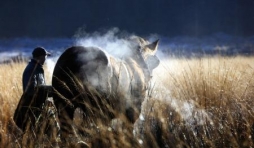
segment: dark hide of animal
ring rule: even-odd
[[[92,47],[74,46],[67,49],[59,58],[57,62],[53,73],[52,84],[55,91],[53,98],[58,111],[60,126],[64,128],[72,124],[75,109],[80,108],[84,112],[86,119],[99,117],[106,120],[110,120],[116,116],[115,112],[125,114],[128,119],[133,123],[138,118],[141,108],[142,103],[145,98],[151,76],[152,70],[159,65],[159,60],[155,55],[156,50],[157,52],[158,41],[150,43],[139,37],[134,37],[129,41],[130,49],[130,54],[119,59],[108,55],[101,49],[96,47]],[[69,130],[68,128],[62,130]]]

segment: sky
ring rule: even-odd
[[[140,35],[158,34],[164,36],[172,37],[179,36],[189,36],[200,37],[209,35],[220,32],[236,36],[254,36],[254,0],[71,0],[44,0],[40,1],[30,0],[0,0],[0,38],[28,37],[37,38],[68,37],[72,37],[80,31],[87,32],[105,31],[111,28],[116,27],[123,31]]]

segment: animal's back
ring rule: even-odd
[[[102,89],[108,89],[108,82],[102,83],[101,79],[103,79],[106,77],[108,68],[108,60],[106,55],[103,51],[96,47],[73,46],[67,49],[59,58],[56,64],[53,74],[52,85],[56,91],[57,95],[55,95],[54,100],[58,102],[58,101],[62,102],[62,99],[67,100],[71,100],[83,92],[80,92],[83,87],[83,84],[87,84],[89,83],[93,86],[97,88],[98,90]],[[103,76],[105,73],[105,77]]]

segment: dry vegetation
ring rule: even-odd
[[[154,72],[154,80],[149,91],[149,97],[143,104],[142,115],[134,126],[128,123],[122,116],[123,124],[116,120],[114,126],[109,126],[101,122],[94,122],[85,127],[83,121],[91,123],[92,119],[88,119],[76,116],[75,121],[78,128],[82,130],[87,135],[78,135],[77,139],[70,137],[72,144],[68,144],[69,147],[85,147],[84,141],[91,147],[254,147],[254,133],[253,128],[254,116],[254,57],[207,57],[198,59],[174,59],[164,60],[158,68]],[[22,133],[18,130],[12,120],[12,117],[22,92],[21,82],[21,78],[25,63],[16,63],[7,65],[0,65],[0,143],[0,147],[54,147],[57,140],[46,138],[47,134],[42,133],[42,126],[36,131],[27,132],[22,138]],[[63,141],[58,141],[60,147],[64,146]],[[131,132],[134,127],[136,133]],[[47,79],[51,77],[48,74]],[[43,121],[48,123],[48,120]]]

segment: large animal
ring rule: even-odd
[[[74,46],[65,50],[58,60],[53,71],[52,85],[55,91],[53,98],[57,109],[60,123],[60,126],[66,128],[69,124],[70,126],[73,119],[75,109],[80,108],[86,116],[87,120],[92,116],[98,113],[104,114],[100,117],[110,119],[115,118],[115,111],[122,113],[133,123],[138,117],[141,109],[141,105],[146,96],[147,89],[152,75],[152,70],[159,65],[159,60],[156,55],[158,44],[158,40],[154,42],[150,43],[142,38],[135,36],[125,41],[128,47],[128,51],[120,57],[114,57],[97,47]],[[121,48],[115,50],[121,51]],[[69,130],[68,128],[64,130]]]

